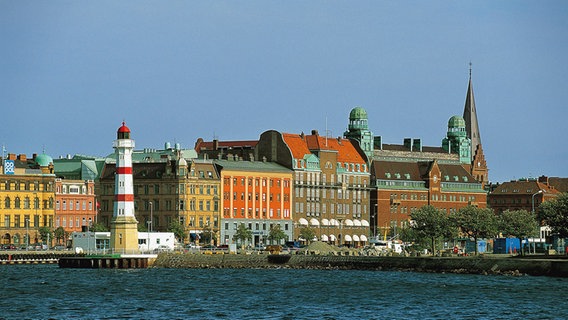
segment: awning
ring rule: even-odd
[[[335,226],[339,226],[339,224],[338,220],[334,219],[331,219],[330,221],[330,225]]]
[[[321,236],[321,241],[327,242],[328,240],[328,236],[324,234],[322,235]]]
[[[357,235],[353,235],[353,241],[356,242],[360,241],[359,238],[359,236]]]
[[[319,226],[319,221],[316,219],[315,218],[311,218],[310,221],[310,225],[313,226]]]
[[[362,221],[361,219],[361,226],[366,227],[370,226],[369,222],[367,220],[363,219]]]
[[[299,222],[299,224],[303,226],[307,226],[308,225],[308,221],[304,218],[300,218],[298,222]]]
[[[360,241],[365,242],[369,241],[368,240],[366,236],[365,235],[361,235],[360,237]]]
[[[323,220],[322,218],[321,224],[325,226],[329,226],[330,223],[329,220],[324,218]]]
[[[356,219],[353,221],[354,226],[358,227],[362,226],[362,224],[360,220]]]
[[[330,240],[332,241],[336,241],[336,236],[332,234],[330,235],[329,236]]]
[[[349,235],[345,235],[344,240],[350,242],[352,241],[352,237]]]
[[[350,219],[346,219],[345,221],[345,225],[348,226],[353,226],[353,221]]]

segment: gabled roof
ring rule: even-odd
[[[303,134],[297,135],[299,134],[282,133],[283,140],[286,143],[290,150],[294,159],[303,159],[306,154],[312,154],[308,148],[305,140],[305,136]]]
[[[310,151],[318,151],[322,150],[333,151],[337,151],[337,161],[343,163],[366,164],[365,160],[357,150],[353,144],[350,139],[337,138],[323,137],[317,134],[310,135],[306,136],[307,147],[308,147]]]
[[[518,195],[532,195],[536,193],[540,190],[542,190],[547,194],[555,195],[561,193],[553,187],[544,183],[539,182],[535,180],[519,180],[517,181],[513,181],[505,182],[496,187],[491,193],[491,195],[509,195],[513,194]]]

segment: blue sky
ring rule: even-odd
[[[566,130],[568,91],[568,1],[126,1],[0,1],[0,101],[3,113],[0,122],[0,141],[9,153],[46,153],[55,158],[68,154],[106,155],[113,152],[112,142],[123,119],[131,129],[138,148],[163,148],[165,142],[180,143],[183,148],[193,148],[196,139],[251,140],[270,129],[294,133],[328,130],[334,138],[346,131],[350,109],[359,105],[368,111],[370,129],[386,143],[401,144],[404,138],[421,138],[425,146],[440,146],[447,130],[447,120],[453,115],[463,115],[470,60],[473,65],[472,76],[482,141],[492,182],[544,175],[568,177]]]

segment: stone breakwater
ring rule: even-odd
[[[524,259],[516,257],[391,257],[357,256],[315,255],[305,255],[301,254],[291,255],[245,254],[218,254],[214,255],[196,254],[160,253],[153,265],[154,267],[173,268],[275,268],[308,269],[398,270],[403,271],[484,274],[526,275],[568,277],[568,259]]]

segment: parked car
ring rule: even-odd
[[[158,247],[154,249],[154,253],[165,252],[171,251],[173,250],[169,247],[165,245],[159,245]]]

